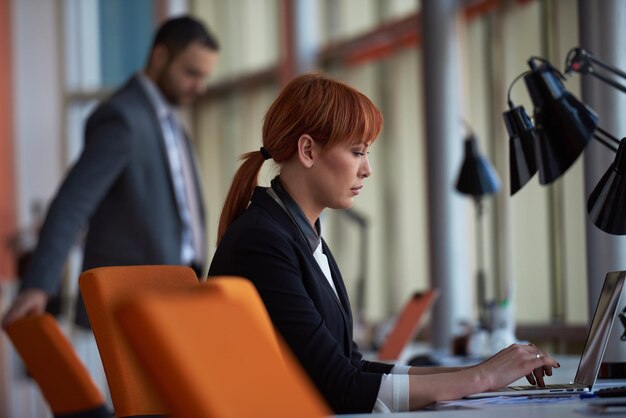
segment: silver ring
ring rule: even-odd
[[[537,359],[541,358],[541,354],[540,353],[536,353],[535,355]]]

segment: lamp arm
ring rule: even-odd
[[[595,139],[607,147],[617,153],[617,147],[612,144],[616,144],[619,145],[620,141],[610,133],[598,126],[597,125],[596,130],[593,135],[594,139]]]
[[[594,64],[626,80],[626,72],[619,69],[608,64],[581,48],[574,48],[568,52],[566,59],[566,68],[565,73],[567,74],[573,71],[582,74],[589,74],[619,90],[626,93],[626,85],[620,83],[602,74],[595,71],[593,65]]]
[[[622,91],[622,92],[626,93],[626,85],[621,84],[601,74],[599,74],[595,72],[590,72],[589,74],[601,80],[615,88]]]

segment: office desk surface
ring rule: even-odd
[[[553,402],[530,403],[506,405],[492,405],[469,409],[430,410],[388,414],[369,414],[341,415],[340,418],[392,417],[415,418],[497,418],[501,417],[512,418],[542,418],[587,417],[626,416],[626,407],[610,411],[603,412],[592,407],[593,403],[598,403],[598,398],[584,399],[560,400]],[[613,398],[615,400],[623,401],[626,406],[626,398]]]

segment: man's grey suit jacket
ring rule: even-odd
[[[165,147],[159,122],[155,111],[136,75],[96,109],[89,118],[86,125],[84,150],[76,163],[66,177],[51,204],[41,231],[38,244],[23,278],[22,288],[38,287],[52,295],[57,292],[63,267],[69,251],[81,232],[88,226],[84,247],[83,270],[102,266],[160,264],[180,264],[182,222],[178,210]],[[78,324],[88,327],[89,322],[80,299],[76,319]],[[195,169],[198,196],[202,196]],[[203,220],[205,208],[201,208]]]

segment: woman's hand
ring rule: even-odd
[[[468,395],[504,387],[524,376],[526,376],[530,383],[544,386],[544,375],[552,376],[552,369],[560,367],[557,361],[533,345],[514,344],[499,352],[487,360],[477,365],[463,368],[449,369],[443,368],[439,372],[429,368],[422,370],[415,368],[409,369],[409,408],[413,410],[422,408],[436,401],[458,399]]]
[[[486,390],[497,389],[508,385],[524,375],[530,383],[541,387],[545,386],[544,376],[552,376],[552,368],[559,368],[560,366],[558,362],[547,354],[541,351],[532,344],[525,345],[519,344],[514,344],[499,352],[492,357],[475,367],[486,383]]]

